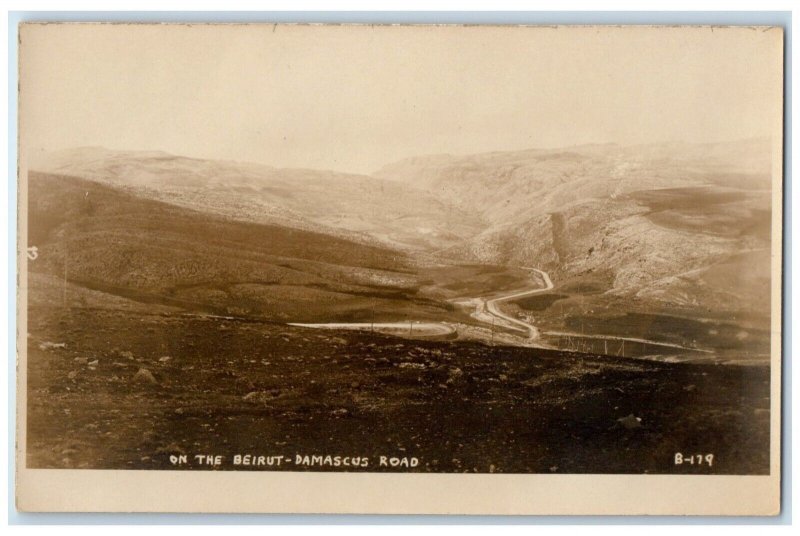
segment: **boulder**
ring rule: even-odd
[[[642,419],[633,415],[632,413],[627,416],[622,418],[617,419],[617,423],[618,423],[622,426],[627,429],[633,429],[640,428]]]
[[[145,368],[140,368],[133,377],[133,381],[138,383],[142,383],[154,385],[158,383],[151,371]]]

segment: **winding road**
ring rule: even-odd
[[[548,292],[555,287],[547,272],[535,268],[521,267],[538,274],[545,285],[532,289],[512,291],[512,293],[489,299],[479,297],[460,301],[462,305],[468,304],[476,307],[472,317],[487,324],[495,325],[526,334],[528,341],[540,338],[540,331],[534,324],[513,317],[500,310],[499,305],[505,302]],[[309,328],[373,331],[397,335],[436,337],[458,335],[456,327],[450,323],[436,322],[405,321],[407,322],[317,323],[290,323],[289,325]],[[630,337],[623,337],[604,335],[590,335],[562,332],[546,332],[547,335],[556,336],[578,337],[589,339],[626,341],[702,353],[714,353],[708,350],[688,347],[677,344]]]
[[[498,307],[499,303],[550,291],[554,286],[547,272],[533,268],[523,268],[539,273],[546,286],[520,291],[515,291],[511,294],[490,299],[480,298],[475,298],[476,310],[473,317],[486,323],[501,325],[509,329],[525,333],[528,339],[535,339],[539,337],[539,331],[534,325],[515,318],[502,312]],[[370,331],[400,335],[437,337],[456,334],[457,330],[453,325],[441,322],[399,322],[323,323],[289,323],[288,325],[307,328]]]
[[[504,313],[498,308],[498,304],[508,301],[547,292],[551,290],[554,286],[547,272],[533,268],[525,268],[538,273],[542,278],[545,284],[545,287],[522,291],[492,299],[483,301],[486,311],[498,319],[512,329],[528,332],[528,339],[535,339],[539,337],[539,330],[532,324],[512,317]]]

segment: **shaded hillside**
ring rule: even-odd
[[[768,315],[769,255],[771,215],[769,144],[763,139],[735,143],[702,145],[668,144],[632,147],[596,145],[557,150],[536,150],[455,157],[441,155],[409,159],[384,167],[376,175],[418,187],[453,201],[466,210],[473,210],[489,223],[483,231],[457,245],[439,252],[439,258],[537,267],[550,271],[557,281],[602,272],[607,283],[603,290],[666,304],[717,309],[755,308]],[[735,288],[718,286],[713,275],[722,265],[748,272]],[[746,255],[761,251],[758,263]]]
[[[326,320],[332,315],[365,315],[369,309],[414,307],[415,279],[404,254],[317,233],[276,226],[240,222],[142,198],[95,182],[70,177],[31,173],[28,181],[29,209],[29,244],[38,246],[39,258],[30,264],[30,271],[61,278],[65,273],[70,284],[143,302],[230,313],[253,314],[275,318],[313,320],[324,310]],[[434,307],[421,299],[420,310]]]
[[[448,247],[480,229],[480,220],[471,213],[454,208],[446,199],[439,199],[425,192],[392,182],[359,175],[307,169],[280,169],[258,164],[188,158],[161,152],[116,151],[87,147],[48,154],[31,164],[32,169],[83,178],[127,189],[139,196],[164,201],[181,206],[250,222],[271,224],[338,235],[356,241],[409,249]]]

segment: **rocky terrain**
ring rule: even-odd
[[[670,364],[595,355],[457,342],[425,342],[361,333],[306,330],[269,322],[95,309],[34,308],[30,309],[28,368],[28,467],[47,468],[261,470],[331,470],[514,473],[645,473],[765,474],[769,468],[769,376],[767,367],[730,367]],[[369,458],[368,467],[349,468],[296,463],[305,456]],[[235,455],[285,457],[283,465],[235,466]],[[713,454],[713,465],[674,464],[677,453]],[[418,461],[418,466],[379,466],[380,456]],[[200,464],[193,456],[222,456],[220,464]],[[169,456],[186,456],[187,463],[174,466]]]

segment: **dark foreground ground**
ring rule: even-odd
[[[465,343],[412,341],[362,333],[335,333],[238,320],[95,310],[31,307],[29,314],[27,464],[39,468],[163,469],[342,470],[357,457],[362,471],[495,472],[518,473],[680,473],[761,474],[769,472],[769,377],[767,367],[670,364],[602,356]],[[686,456],[713,454],[712,464],[674,464],[677,451]],[[234,465],[234,456],[250,454],[253,462],[273,465]],[[222,456],[208,465],[194,455]],[[382,467],[381,456],[397,465]]]

